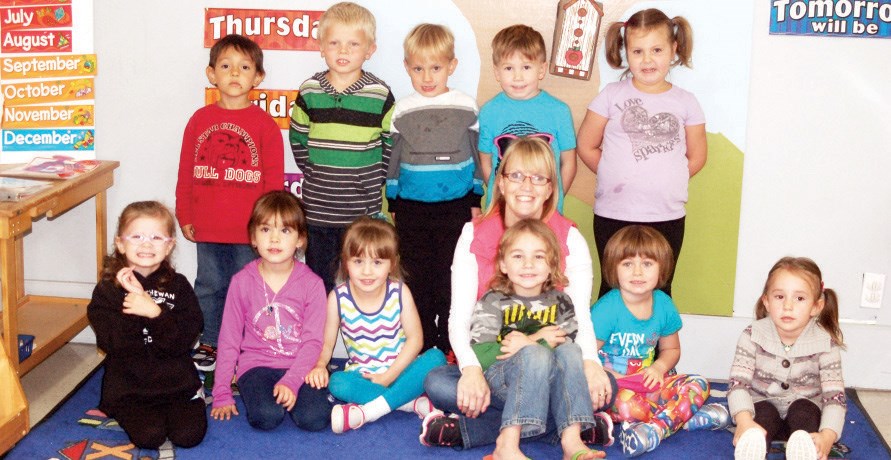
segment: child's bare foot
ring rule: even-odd
[[[491,455],[484,458],[490,458],[493,460],[528,460],[519,447],[520,437],[520,426],[511,426],[503,429],[496,440],[496,445],[495,449]]]
[[[484,460],[529,460],[518,447],[510,448],[497,446],[493,453],[489,455],[484,457]]]
[[[563,450],[563,460],[590,460],[594,459],[605,458],[606,456],[605,452],[589,448],[589,447],[582,442],[580,438],[579,439],[569,440],[561,440],[561,446]]]
[[[606,457],[605,452],[591,449],[582,441],[581,432],[581,425],[577,423],[566,427],[561,434],[561,447],[563,451],[563,460],[590,460]]]
[[[591,449],[586,447],[585,449],[579,450],[571,454],[564,452],[563,459],[566,460],[590,460],[597,459],[606,458],[606,453],[602,451]]]

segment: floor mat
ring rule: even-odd
[[[464,450],[423,447],[418,440],[420,421],[415,415],[397,411],[359,429],[340,435],[330,432],[310,433],[297,429],[288,418],[275,430],[263,432],[251,428],[246,421],[240,396],[235,399],[241,414],[226,422],[210,419],[206,437],[200,445],[190,449],[166,447],[156,451],[142,451],[133,447],[123,432],[94,408],[98,405],[102,374],[101,368],[52,415],[37,426],[6,455],[7,460],[112,458],[121,459],[169,459],[302,458],[319,459],[360,457],[364,460],[386,459],[431,458],[479,459],[492,451],[493,445]],[[713,459],[733,457],[732,432],[722,431],[679,432],[661,443],[657,449],[641,458]],[[854,396],[848,408],[845,431],[840,442],[852,450],[846,457],[857,459],[891,459],[886,446],[858,405]],[[561,458],[559,446],[534,441],[522,443],[522,448],[529,457],[539,459]],[[713,395],[708,402],[726,402],[724,396],[725,384],[715,383]],[[618,443],[604,450],[610,458],[622,458],[621,449]],[[773,454],[770,458],[782,458],[781,454]]]

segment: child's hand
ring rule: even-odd
[[[211,409],[211,417],[217,420],[230,420],[231,416],[239,415],[235,404],[228,405],[219,407]]]
[[[559,326],[551,325],[542,328],[535,333],[530,335],[529,338],[533,341],[537,341],[540,339],[544,339],[551,348],[555,348],[561,344],[565,343],[567,334]]]
[[[828,429],[824,429],[817,433],[810,433],[816,448],[819,460],[827,460],[831,448],[837,437],[836,433],[832,430]]]
[[[377,384],[385,387],[389,387],[393,382],[397,376],[393,376],[389,370],[382,373],[363,373],[362,375],[365,379]]]
[[[664,374],[655,365],[652,365],[642,370],[643,378],[643,383],[646,387],[650,389],[660,388],[664,380]]]
[[[161,309],[148,294],[144,292],[138,293],[129,293],[125,298],[123,304],[123,313],[152,319],[160,315],[162,311]]]
[[[181,229],[183,236],[188,240],[192,242],[195,242],[195,233],[194,228],[192,224],[189,224],[182,226]]]
[[[141,284],[133,273],[133,268],[129,267],[125,267],[118,271],[116,275],[117,280],[124,290],[125,290],[129,293],[142,293],[144,290]]]
[[[741,435],[750,429],[756,429],[762,433],[762,435],[766,436],[766,430],[754,421],[750,412],[745,411],[738,414],[735,419],[737,426],[733,440],[733,445],[736,446]]]
[[[329,378],[329,374],[325,366],[316,366],[306,375],[304,380],[306,384],[309,384],[312,388],[319,389],[327,387]]]
[[[283,406],[286,411],[291,411],[296,402],[296,395],[290,388],[282,384],[275,384],[273,391],[273,395],[276,399],[276,403]]]
[[[519,350],[528,345],[537,344],[531,338],[518,331],[513,331],[502,339],[500,351],[503,353],[496,358],[499,360],[504,360],[508,359],[518,352]]]

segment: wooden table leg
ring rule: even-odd
[[[0,285],[2,289],[3,319],[3,341],[11,362],[17,373],[19,369],[18,350],[17,325],[18,321],[17,312],[19,301],[24,295],[24,278],[16,274],[24,274],[23,253],[23,239],[19,236],[0,240]]]
[[[106,190],[101,191],[95,195],[96,219],[96,242],[97,264],[97,283],[101,281],[104,259],[108,250],[107,243],[107,207]]]

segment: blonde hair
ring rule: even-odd
[[[629,31],[646,33],[661,27],[667,32],[669,40],[672,44],[677,44],[676,59],[672,62],[671,66],[682,65],[692,69],[693,32],[689,23],[684,17],[678,16],[670,18],[659,9],[652,8],[639,11],[631,16],[626,22],[612,22],[607,30],[604,44],[606,61],[613,68],[620,69],[625,67],[623,60],[622,53],[626,46]],[[626,69],[622,75],[623,79],[629,74],[630,69]]]
[[[556,211],[558,198],[557,185],[557,169],[554,154],[549,143],[540,137],[519,137],[511,142],[505,150],[504,155],[495,173],[496,180],[492,192],[492,199],[489,207],[486,212],[486,216],[498,212],[504,217],[505,199],[498,185],[498,180],[504,180],[502,175],[508,166],[536,172],[544,175],[549,178],[552,189],[551,195],[545,200],[540,218],[545,220]]]
[[[824,305],[817,318],[817,322],[831,337],[838,346],[844,347],[843,336],[839,323],[838,298],[835,291],[824,287],[821,270],[813,260],[805,257],[785,257],[777,261],[770,270],[761,295],[756,303],[755,310],[756,319],[761,319],[768,316],[768,312],[762,298],[767,295],[776,274],[781,271],[797,276],[808,283],[815,299],[823,298]]]
[[[497,66],[502,61],[509,58],[513,53],[518,52],[529,60],[536,60],[543,63],[546,59],[546,49],[544,40],[541,34],[533,28],[526,25],[516,24],[505,28],[499,31],[492,40],[492,54],[493,64]]]
[[[618,274],[618,266],[623,260],[637,256],[649,258],[657,262],[660,270],[657,288],[661,288],[665,286],[670,278],[674,268],[674,259],[673,252],[668,242],[660,232],[651,227],[640,225],[631,225],[622,228],[611,237],[605,247],[602,267],[603,279],[610,287],[615,288],[619,287]]]
[[[414,27],[406,37],[403,44],[404,52],[404,59],[408,60],[412,56],[417,56],[421,55],[426,56],[441,57],[450,61],[455,58],[454,45],[454,37],[452,33],[446,26],[426,23],[422,23]]]
[[[495,260],[499,263],[509,256],[509,252],[515,247],[517,241],[522,235],[527,234],[534,236],[545,244],[546,252],[546,261],[550,270],[549,276],[542,286],[542,293],[555,288],[561,289],[568,285],[568,279],[564,274],[561,268],[561,247],[554,232],[544,223],[537,219],[523,219],[506,229],[500,240]],[[499,269],[495,269],[489,288],[510,295],[514,293],[513,283],[506,274]]]
[[[364,216],[355,220],[347,229],[344,235],[341,248],[340,263],[337,275],[338,283],[346,282],[349,278],[347,266],[350,258],[364,256],[389,260],[391,264],[389,278],[401,281],[404,277],[401,266],[397,233],[393,225],[383,220]]]
[[[174,238],[173,244],[175,245],[176,231],[176,220],[171,210],[158,201],[141,201],[131,203],[125,207],[118,219],[115,241],[112,245],[109,255],[104,258],[102,273],[102,280],[112,281],[119,286],[116,276],[119,270],[128,266],[126,255],[118,251],[116,243],[123,237],[123,233],[132,222],[139,218],[151,218],[161,221],[168,237]],[[175,271],[171,261],[171,255],[168,254],[157,269],[161,274],[158,285],[162,286],[173,279]]]
[[[330,26],[334,24],[339,24],[349,26],[353,26],[361,28],[370,42],[375,44],[376,38],[376,22],[372,13],[367,9],[353,2],[340,2],[329,7],[322,15],[319,20],[318,28],[319,40],[324,40]]]

